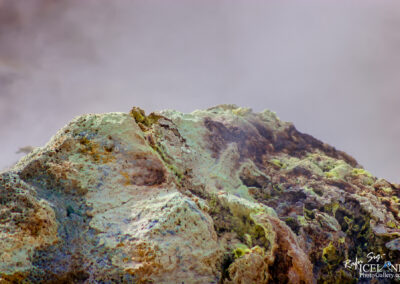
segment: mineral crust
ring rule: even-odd
[[[365,170],[350,156],[308,135],[297,131],[293,124],[281,121],[270,110],[259,113],[232,105],[222,105],[188,114],[173,111],[164,111],[147,115],[136,106],[128,113],[89,114],[78,117],[63,128],[44,147],[36,148],[8,171],[0,173],[0,283],[313,283],[356,283],[360,280],[358,271],[345,266],[346,260],[363,259],[368,252],[383,255],[393,263],[400,263],[400,242],[399,185],[375,177]]]

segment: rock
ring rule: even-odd
[[[375,177],[364,169],[350,156],[306,134],[300,133],[292,124],[280,121],[270,110],[259,113],[232,105],[222,105],[209,109],[186,114],[174,111],[165,111],[148,115],[135,106],[130,113],[89,114],[78,117],[58,132],[45,147],[36,148],[9,170],[0,174],[0,277],[6,283],[272,283],[333,283],[359,280],[358,271],[347,269],[344,264],[346,259],[362,258],[371,251],[384,254],[394,263],[400,262],[399,240],[400,235],[399,186]]]

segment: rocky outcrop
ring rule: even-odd
[[[399,186],[374,177],[360,166],[352,157],[306,134],[300,133],[292,124],[280,121],[270,110],[258,113],[231,105],[222,105],[207,110],[184,114],[173,110],[147,115],[137,107],[129,113],[88,114],[78,117],[58,132],[45,147],[35,149],[9,171],[0,173],[0,278],[6,283],[317,283],[357,282],[359,273],[344,266],[345,260],[365,257],[368,252],[385,255],[394,263],[400,260],[400,243]]]

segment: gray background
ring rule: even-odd
[[[180,1],[105,1],[0,0],[0,169],[9,166],[22,156],[15,151],[26,145],[41,146],[60,128],[74,117],[84,113],[127,111],[133,106],[139,106],[149,111],[171,108],[186,112],[223,103],[233,103],[260,111],[266,108],[276,111],[281,119],[293,122],[299,130],[308,133],[349,153],[374,174],[400,183],[400,150],[398,143],[400,136],[400,79],[400,1],[228,1],[224,0]]]

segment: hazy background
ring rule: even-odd
[[[349,153],[374,174],[400,183],[400,1],[388,1],[269,1],[181,0],[140,1],[74,0],[65,1],[35,0],[0,0],[0,169],[10,165],[23,155],[14,153],[21,147],[28,145],[43,146],[56,131],[77,115],[96,112],[129,111],[132,106],[139,106],[148,111],[171,108],[186,112],[223,103],[234,103],[260,111],[266,108],[276,111],[281,119],[294,122],[297,128]]]

